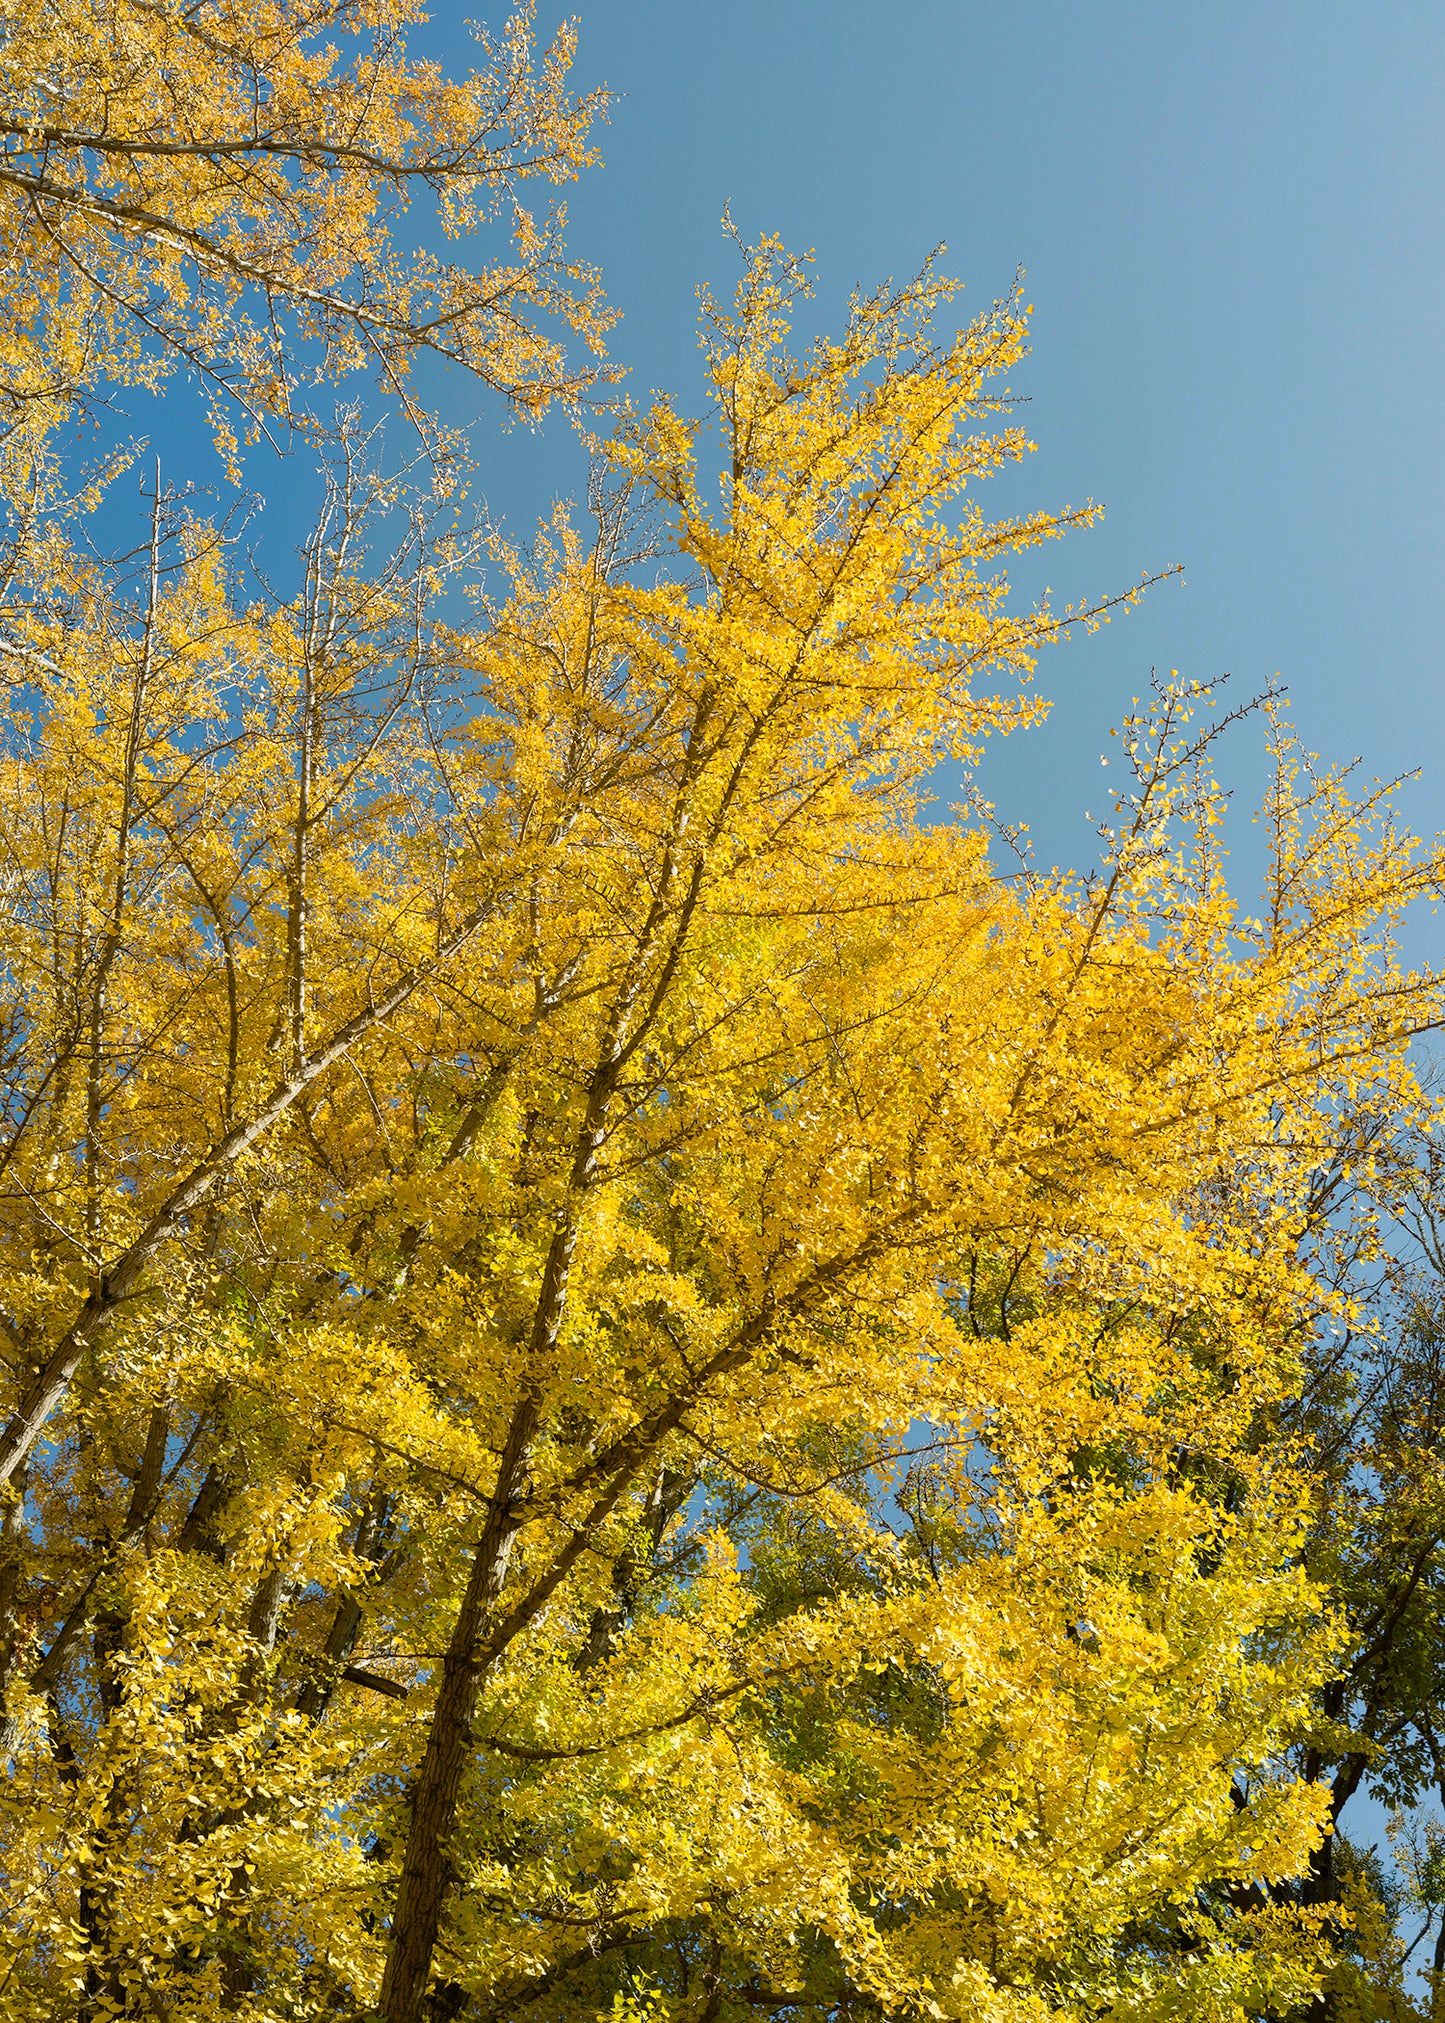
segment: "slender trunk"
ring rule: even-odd
[[[528,1388],[515,1407],[481,1537],[443,1665],[440,1688],[423,1758],[413,1785],[412,1811],[381,1998],[384,2023],[420,2023],[450,1873],[447,1842],[454,1826],[478,1691],[494,1656],[484,1652],[484,1633],[500,1602],[515,1534],[522,1524],[532,1443],[538,1426],[537,1381],[560,1331],[579,1227],[581,1198],[595,1166],[611,1091],[611,1076],[596,1077],[578,1147],[565,1214],[550,1246],[527,1359]]]
[[[617,1557],[613,1570],[614,1605],[595,1609],[583,1647],[576,1660],[576,1670],[585,1674],[606,1660],[618,1635],[634,1611],[642,1581],[655,1558],[668,1525],[687,1498],[698,1478],[693,1471],[659,1468],[642,1513],[643,1553],[629,1546]]]
[[[28,1665],[27,1647],[28,1639],[24,1614],[26,1525],[24,1521],[29,1467],[19,1470],[8,1491],[0,1517],[0,1754],[7,1760],[17,1741],[20,1722],[19,1712],[10,1705],[11,1690]]]
[[[106,1012],[111,974],[122,946],[131,866],[131,849],[142,734],[147,696],[152,676],[153,647],[159,596],[162,497],[158,467],[152,502],[147,603],[139,660],[134,677],[124,750],[121,801],[117,826],[116,859],[109,915],[97,954],[90,996],[86,1090],[86,1234],[93,1274],[92,1290],[98,1289],[101,1273],[103,1233],[102,1199],[103,1193],[101,1132],[105,1103],[104,1078]]]
[[[353,1594],[343,1593],[338,1601],[330,1631],[313,1674],[298,1691],[295,1704],[297,1712],[310,1721],[321,1719],[339,1678],[347,1673],[347,1662],[356,1643],[363,1620],[363,1609]],[[388,1497],[380,1496],[370,1505],[359,1523],[353,1549],[357,1556],[377,1564],[383,1559],[389,1523],[390,1506]]]
[[[306,1055],[309,870],[312,784],[315,761],[315,712],[310,653],[303,656],[300,736],[298,758],[298,795],[289,883],[287,971],[288,975],[288,1071],[295,1075]]]
[[[536,1406],[525,1398],[515,1412],[483,1532],[443,1665],[440,1689],[423,1759],[414,1782],[411,1820],[393,1920],[392,1939],[381,1995],[380,2014],[386,2023],[419,2023],[450,1874],[447,1841],[454,1825],[477,1695],[485,1670],[478,1657],[484,1629],[500,1600],[528,1479],[528,1456],[536,1425]]]

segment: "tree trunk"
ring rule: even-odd
[[[528,1453],[536,1424],[536,1407],[527,1399],[515,1411],[482,1537],[473,1560],[468,1585],[442,1667],[442,1679],[426,1748],[414,1785],[411,1822],[393,1919],[391,1944],[381,1993],[380,2014],[385,2023],[422,2023],[432,1959],[450,1875],[446,1842],[455,1821],[476,1701],[484,1669],[477,1656],[484,1627],[500,1599],[520,1515],[517,1506],[526,1486]]]

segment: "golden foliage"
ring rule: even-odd
[[[842,339],[786,351],[800,274],[764,243],[731,306],[706,310],[707,427],[660,403],[612,443],[590,534],[560,512],[532,551],[493,554],[510,587],[462,623],[455,591],[480,560],[443,498],[376,553],[397,498],[347,435],[299,596],[248,602],[215,538],[162,503],[138,585],[59,554],[12,627],[18,682],[2,823],[10,906],[0,928],[0,1305],[6,1341],[4,1630],[12,1771],[0,1799],[9,1906],[0,2016],[252,2017],[897,2015],[1241,2018],[1308,1999],[1329,1959],[1326,1928],[1278,1900],[1319,1836],[1323,1795],[1279,1767],[1336,1641],[1298,1561],[1304,1491],[1270,1425],[1309,1329],[1343,1300],[1310,1269],[1314,1184],[1351,1116],[1421,1112],[1404,1043],[1440,1017],[1440,984],[1395,962],[1391,923],[1442,871],[1341,778],[1312,771],[1276,717],[1272,887],[1257,919],[1225,892],[1201,690],[1169,688],[1122,729],[1128,775],[1099,879],[1000,881],[976,823],[924,819],[932,769],[1027,720],[1036,651],[1084,613],[1011,608],[1000,560],[1081,516],[987,522],[972,487],[1026,444],[994,421],[1024,327],[1013,302],[940,339],[938,277],[855,302]]]

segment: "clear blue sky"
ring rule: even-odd
[[[1187,579],[1158,589],[1132,617],[1044,659],[1039,685],[1056,700],[1052,723],[998,751],[986,779],[1003,812],[1029,819],[1044,862],[1087,859],[1106,729],[1156,666],[1252,688],[1282,674],[1309,742],[1333,759],[1361,754],[1371,774],[1426,769],[1407,805],[1417,825],[1445,826],[1440,575],[1445,519],[1445,8],[1436,0],[1219,0],[1192,8],[1149,0],[894,0],[885,8],[816,0],[582,0],[579,78],[621,94],[602,137],[605,165],[569,196],[573,245],[603,268],[634,395],[660,385],[686,401],[697,383],[694,287],[730,285],[736,259],[717,229],[725,200],[746,235],[769,229],[818,254],[819,320],[835,320],[850,285],[908,271],[941,239],[975,306],[1006,290],[1020,264],[1036,309],[1033,356],[1017,379],[1040,450],[1011,494],[1037,504],[1103,500],[1106,525],[1048,554],[1048,580],[1062,597],[1124,586],[1145,570],[1182,561]],[[482,446],[489,499],[516,524],[578,479],[564,430]],[[470,45],[458,11],[436,19],[426,41],[445,62],[465,63]],[[1228,766],[1246,800],[1261,776],[1246,732]],[[444,398],[460,414],[469,396],[453,381]]]

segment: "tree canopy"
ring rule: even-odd
[[[1352,1381],[1328,1345],[1370,1323],[1353,1260],[1380,1246],[1379,1149],[1434,1119],[1407,1045],[1441,1019],[1442,982],[1399,961],[1400,914],[1441,891],[1445,860],[1398,829],[1386,797],[1308,759],[1270,698],[1269,881],[1250,913],[1225,887],[1210,691],[1166,683],[1125,722],[1101,869],[1087,877],[1004,876],[976,805],[939,819],[932,783],[1035,718],[1038,653],[1113,604],[1057,611],[1012,597],[1003,564],[1090,512],[987,518],[977,487],[1030,446],[1007,412],[1027,311],[1012,298],[954,329],[954,286],[936,272],[853,300],[840,335],[792,346],[806,270],[764,239],[727,304],[704,301],[701,400],[623,413],[600,448],[587,510],[560,507],[528,548],[466,521],[451,465],[392,466],[354,416],[325,440],[326,496],[294,593],[253,580],[223,526],[158,484],[131,556],[106,563],[13,484],[0,959],[0,1335],[3,2017],[39,2019],[823,2018],[1243,2018],[1343,2000],[1341,1935],[1365,1930],[1329,1874],[1324,1828],[1390,1697],[1371,1693],[1358,1747],[1345,1682],[1372,1679],[1398,1532],[1429,1497],[1398,1385],[1356,1446],[1395,1513],[1375,1523],[1329,1458]],[[53,431],[82,394],[184,363],[261,414],[283,413],[298,378],[440,345],[525,407],[583,386],[532,311],[601,330],[593,288],[525,218],[512,264],[461,276],[386,237],[409,176],[460,206],[583,166],[590,102],[565,96],[566,37],[535,67],[524,19],[461,86],[407,63],[395,8],[112,4],[10,13],[11,147],[0,162],[11,388]],[[318,37],[371,36],[349,69]],[[1349,1984],[1396,2000],[1391,1962]],[[15,457],[52,455],[27,420]]]

